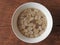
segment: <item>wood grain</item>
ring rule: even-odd
[[[0,45],[60,45],[60,0],[0,0]],[[38,43],[32,44],[26,43],[18,39],[14,34],[11,27],[11,18],[13,13],[18,6],[24,3],[26,3],[27,2],[37,2],[42,4],[47,7],[50,11],[53,17],[54,24],[53,27],[51,34],[43,41]]]

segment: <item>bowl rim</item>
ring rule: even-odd
[[[21,37],[17,36],[15,32],[14,31],[13,25],[12,22],[13,24],[13,19],[14,15],[18,9],[24,5],[28,4],[29,3],[33,3],[41,5],[44,7],[45,7],[46,10],[50,13],[52,21],[52,25],[51,30],[47,37],[45,39],[46,39],[48,37],[52,30],[53,24],[53,19],[51,14],[49,10],[43,5],[39,3],[35,2],[29,2],[25,3],[19,6],[14,12],[12,17],[11,22],[12,29],[17,38],[25,42],[27,41],[25,41],[19,38]],[[28,43],[36,43],[41,42],[39,41],[37,42],[26,42]],[[41,41],[45,40],[44,39],[42,40]]]

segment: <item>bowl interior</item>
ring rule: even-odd
[[[15,11],[12,17],[12,22],[11,23],[14,34],[21,40],[28,43],[36,43],[41,41],[45,39],[50,33],[52,28],[52,23],[53,25],[52,21],[52,17],[50,13],[46,7],[41,4],[32,2],[28,3],[26,3],[18,7]],[[21,12],[25,9],[27,8],[36,8],[43,12],[45,14],[47,21],[47,27],[44,33],[38,37],[36,38],[28,38],[22,35],[19,31],[17,27],[17,19],[20,13]]]

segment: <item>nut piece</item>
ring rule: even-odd
[[[32,33],[33,35],[33,31],[32,31],[27,32],[31,35]]]
[[[43,30],[39,32],[39,36],[40,35],[45,31]]]
[[[42,27],[40,25],[38,29],[41,30],[42,30]]]
[[[30,35],[30,38],[34,38],[34,35]]]
[[[39,36],[38,32],[37,34],[34,34],[34,37],[38,37]]]
[[[27,33],[23,34],[27,37],[29,37],[29,33]]]
[[[35,34],[39,32],[39,30],[35,29],[33,31]]]
[[[22,30],[26,33],[29,31],[26,29]]]
[[[27,30],[30,31],[34,28],[31,27],[28,27]]]

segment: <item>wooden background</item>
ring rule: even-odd
[[[60,0],[0,0],[0,45],[60,45]],[[38,43],[32,44],[26,43],[18,39],[14,34],[11,27],[11,18],[13,13],[18,6],[26,2],[32,2],[30,1],[37,2],[38,2],[42,4],[47,7],[50,11],[53,17],[54,23],[54,24],[51,34],[47,37],[49,38],[47,38],[43,41]]]

